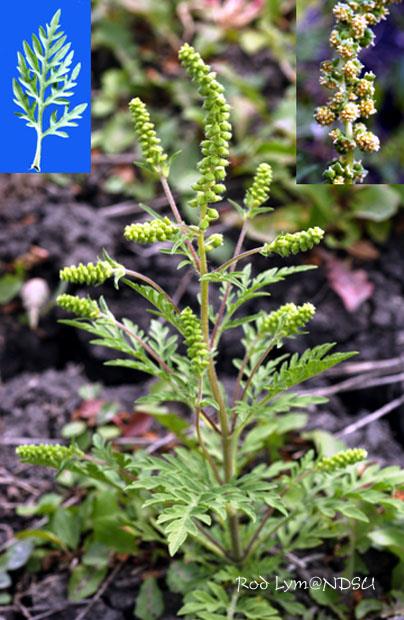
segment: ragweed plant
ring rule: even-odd
[[[210,225],[220,217],[215,205],[223,200],[231,135],[230,110],[218,79],[193,48],[186,44],[180,50],[179,59],[201,94],[205,116],[202,156],[190,206],[197,210],[198,224],[185,223],[169,186],[170,158],[165,154],[143,103],[137,98],[129,106],[147,167],[160,179],[174,219],[165,218],[146,207],[151,220],[126,226],[124,235],[130,243],[161,243],[161,251],[181,256],[180,266],[192,266],[199,285],[199,294],[190,307],[179,308],[169,292],[151,278],[118,263],[106,254],[96,263],[66,267],[60,272],[63,281],[94,286],[111,281],[118,287],[124,285],[148,301],[155,316],[145,334],[132,320],[115,317],[102,297],[97,300],[63,293],[58,300],[60,307],[78,316],[63,322],[91,333],[94,343],[119,352],[119,358],[106,363],[145,372],[156,380],[150,391],[138,400],[138,405],[147,409],[177,436],[177,449],[157,457],[141,451],[130,454],[117,452],[96,434],[92,454],[85,454],[77,447],[20,446],[17,451],[21,461],[69,470],[125,493],[128,502],[143,503],[143,517],[128,530],[143,541],[167,544],[170,557],[181,553],[185,560],[172,563],[167,578],[168,586],[184,595],[184,605],[178,613],[190,619],[280,619],[284,613],[300,615],[304,609],[289,592],[278,597],[269,589],[253,597],[235,589],[239,574],[255,580],[260,575],[287,575],[287,553],[319,545],[326,539],[345,540],[349,550],[355,547],[352,522],[361,522],[361,548],[366,548],[366,535],[372,528],[371,519],[389,510],[392,518],[403,506],[390,495],[404,478],[395,467],[382,471],[375,465],[365,464],[366,452],[359,448],[317,457],[312,449],[299,460],[283,461],[276,447],[280,437],[306,423],[301,410],[322,403],[324,399],[293,391],[298,385],[351,357],[352,353],[334,352],[332,344],[321,344],[298,355],[279,351],[284,342],[301,334],[316,313],[312,303],[288,303],[270,313],[257,309],[254,314],[242,313],[243,306],[267,295],[269,286],[312,268],[308,266],[269,267],[255,276],[247,260],[254,255],[285,257],[310,250],[322,240],[323,232],[319,227],[279,236],[270,242],[244,252],[242,247],[249,220],[266,211],[272,177],[271,167],[262,162],[246,194],[243,205],[234,204],[244,221],[233,257],[217,267],[209,259],[209,251],[223,241],[220,235],[210,233]],[[244,358],[233,360],[237,373],[233,390],[224,389],[217,362],[225,332],[243,330]],[[180,416],[166,410],[167,403],[179,403],[189,411],[189,427]]]
[[[69,100],[74,94],[81,68],[81,62],[72,67],[74,52],[71,48],[71,43],[67,42],[67,37],[60,28],[61,11],[59,8],[53,16],[49,24],[39,27],[38,35],[33,34],[31,47],[27,41],[23,41],[23,53],[17,52],[19,78],[13,80],[14,103],[23,111],[16,113],[18,117],[25,121],[27,126],[33,128],[37,135],[35,155],[31,167],[34,171],[41,172],[42,142],[48,136],[55,136],[68,139],[68,134],[64,129],[77,126],[77,120],[81,119],[83,113],[87,107],[87,103],[83,103],[71,108]]]
[[[318,107],[315,112],[315,119],[321,125],[326,126],[340,124],[330,131],[329,135],[339,157],[330,163],[324,174],[326,181],[333,184],[354,184],[363,182],[367,172],[360,159],[356,159],[356,152],[371,153],[379,151],[380,143],[379,137],[367,128],[366,121],[377,112],[375,105],[375,74],[365,68],[359,57],[362,50],[374,45],[375,35],[372,28],[387,17],[390,5],[401,0],[351,0],[346,2],[338,2],[334,7],[333,12],[336,22],[329,39],[330,44],[336,53],[332,59],[324,61],[321,66],[320,84],[335,92],[325,105]]]

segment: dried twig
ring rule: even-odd
[[[134,161],[134,154],[130,152],[127,153],[119,154],[92,153],[92,166],[100,166],[104,165],[109,166],[132,165]]]
[[[328,396],[343,392],[365,389],[397,383],[404,381],[404,372],[398,374],[381,377],[372,373],[369,373],[351,378],[331,386],[314,389],[301,390],[297,392],[299,395],[308,394],[318,396]]]
[[[381,370],[379,371],[399,371],[404,369],[404,357],[397,357],[383,360],[371,360],[355,362],[349,362],[345,363],[340,367],[335,367],[326,372],[328,376],[336,376],[356,374]]]
[[[12,446],[24,445],[28,443],[31,444],[40,444],[44,443],[53,444],[59,444],[61,440],[46,438],[16,437],[4,437],[0,439],[0,445],[13,447]]]
[[[374,412],[363,417],[336,433],[336,437],[344,437],[349,434],[351,434],[364,427],[379,419],[404,404],[404,395],[403,395],[380,408]]]
[[[149,454],[151,454],[157,451],[161,448],[171,443],[176,440],[176,436],[174,433],[170,433],[165,436],[153,442],[145,451]]]
[[[30,494],[35,496],[39,495],[42,491],[42,489],[34,486],[14,475],[6,468],[0,468],[0,486],[4,485],[7,486],[14,486],[25,491]]]
[[[173,301],[174,299],[175,304],[180,304],[179,303],[186,292],[194,276],[194,273],[192,269],[189,269],[184,275],[181,279],[177,288],[173,296]]]
[[[62,606],[56,607],[34,616],[32,616],[31,620],[44,620],[49,617],[53,616],[57,613],[62,612],[73,607],[81,606],[87,603],[86,599],[78,602],[69,602]]]
[[[113,440],[114,444],[119,445],[129,446],[136,447],[145,447],[147,453],[152,453],[158,450],[159,448],[171,443],[175,438],[175,434],[170,433],[160,438],[160,437],[156,440],[151,442],[150,439],[139,437],[119,437]]]
[[[126,215],[139,214],[144,214],[145,212],[143,208],[138,204],[134,203],[131,201],[128,201],[119,203],[100,208],[97,212],[104,217],[109,218],[121,217]],[[165,196],[160,196],[152,201],[151,205],[153,209],[160,209],[168,205]]]
[[[88,604],[77,616],[75,620],[83,620],[88,613],[94,605],[101,597],[103,595],[107,588],[114,579],[121,568],[125,562],[119,562],[114,568],[106,578],[97,592],[93,597]]]

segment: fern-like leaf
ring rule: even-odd
[[[296,353],[288,360],[283,363],[278,371],[272,375],[270,384],[266,388],[268,393],[264,400],[268,400],[283,391],[300,384],[317,375],[350,358],[356,354],[355,352],[327,354],[335,345],[335,343],[327,343],[310,349],[308,349],[300,356]]]
[[[282,281],[289,276],[298,273],[304,272],[316,268],[311,265],[305,265],[267,269],[251,280],[250,276],[251,272],[251,266],[247,265],[242,272],[233,273],[230,278],[237,279],[238,292],[230,294],[226,303],[227,309],[221,330],[224,331],[233,327],[231,319],[237,310],[244,304],[254,299],[261,297],[271,295],[264,289],[269,286]],[[229,280],[234,286],[236,282]],[[226,276],[222,279],[226,281]]]
[[[36,151],[31,169],[41,172],[42,144],[44,138],[51,135],[63,138],[69,138],[68,133],[62,129],[76,126],[87,106],[86,102],[71,108],[70,99],[74,94],[81,68],[80,62],[72,66],[74,53],[69,42],[60,27],[61,10],[59,9],[45,27],[40,26],[38,35],[32,34],[31,46],[27,41],[22,41],[23,53],[17,52],[19,78],[13,80],[14,103],[23,111],[16,113],[18,117],[25,121],[27,126],[34,129],[37,135]],[[50,106],[57,106],[50,115],[49,124],[45,127],[45,113]]]

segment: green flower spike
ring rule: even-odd
[[[315,307],[309,302],[297,307],[294,303],[289,303],[280,307],[278,310],[274,311],[262,319],[259,329],[260,333],[267,333],[276,334],[280,332],[281,336],[285,337],[294,335],[298,333],[300,328],[302,328],[315,316]]]
[[[81,455],[83,453],[77,448],[72,446],[68,447],[57,444],[42,444],[40,445],[24,445],[20,446],[16,449],[16,453],[21,462],[39,466],[52,467],[58,469],[64,461],[73,457]]]
[[[169,167],[167,162],[168,158],[167,154],[162,149],[160,140],[157,136],[154,125],[151,121],[150,115],[144,103],[138,98],[130,100],[129,107],[133,121],[136,136],[141,146],[143,156],[146,161],[157,174],[167,177],[169,172]]]
[[[270,243],[265,244],[261,252],[262,255],[267,256],[271,254],[277,254],[284,257],[301,252],[307,251],[320,243],[325,233],[320,227],[314,227],[301,232],[293,233],[289,233],[278,236],[275,240]]]
[[[272,170],[271,166],[265,163],[261,163],[258,167],[251,187],[247,190],[244,203],[251,216],[262,206],[267,202],[270,194],[270,187],[272,180]]]
[[[198,53],[189,44],[184,44],[180,50],[179,57],[181,63],[198,87],[198,91],[204,100],[203,106],[207,113],[205,128],[205,138],[202,142],[201,147],[203,158],[198,165],[201,176],[193,188],[197,196],[190,202],[190,206],[203,208],[212,203],[220,202],[226,189],[223,183],[226,176],[225,170],[229,163],[229,143],[231,139],[230,108],[225,99],[223,86],[216,79],[216,74],[212,72],[210,66],[206,65]],[[211,219],[208,212],[207,223]]]
[[[60,280],[67,281],[76,284],[99,285],[103,284],[106,280],[112,276],[113,272],[113,267],[106,261],[99,261],[95,264],[91,263],[85,264],[80,263],[79,265],[66,267],[60,271]]]
[[[56,301],[57,305],[63,309],[83,318],[94,319],[98,318],[100,314],[100,310],[96,301],[86,298],[82,298],[75,296],[66,294],[62,294],[57,297]]]
[[[200,376],[209,364],[207,344],[203,341],[203,336],[199,320],[190,308],[188,306],[181,312],[180,319],[187,347],[188,356],[192,362],[193,368]]]
[[[330,457],[322,457],[317,463],[317,470],[324,472],[333,472],[365,460],[367,456],[366,450],[358,448],[350,449],[340,452]]]
[[[157,219],[142,223],[132,224],[125,227],[124,236],[127,240],[133,241],[141,244],[152,243],[157,241],[162,242],[172,239],[178,231],[178,227],[171,222],[166,216],[164,219]]]

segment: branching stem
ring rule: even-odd
[[[246,251],[235,256],[230,259],[218,267],[214,272],[219,272],[224,271],[230,267],[235,263],[236,264],[241,260],[245,259],[262,251],[265,246],[260,246],[247,251]]]
[[[260,368],[263,363],[272,350],[275,345],[272,341],[271,343],[262,354],[254,366],[249,376],[245,386],[240,399],[244,401],[247,395],[249,387],[250,387],[254,377],[257,372]]]
[[[261,521],[251,538],[245,550],[243,557],[243,561],[247,560],[255,550],[260,540],[260,536],[266,524],[272,515],[275,509],[272,507],[268,507],[264,513]],[[274,534],[275,534],[278,529],[288,522],[291,518],[295,516],[300,509],[293,511],[276,523],[272,529],[268,532],[267,532],[265,537],[268,538]],[[293,482],[295,484],[299,483],[313,473],[314,469],[309,469],[299,474]],[[285,486],[281,496],[285,495],[289,488],[288,486]]]
[[[114,324],[118,327],[132,339],[133,339],[148,353],[151,358],[155,360],[164,371],[168,374],[172,374],[173,371],[156,352],[153,348],[149,345],[139,336],[118,320],[114,319]],[[111,317],[106,317],[109,321]]]
[[[182,218],[177,206],[169,184],[165,176],[161,176],[160,179],[162,187],[172,212],[177,222],[181,226],[186,226]],[[190,240],[186,240],[185,242],[192,257],[196,270],[199,271],[200,269],[200,260],[192,243]]]
[[[138,272],[131,270],[126,269],[125,271],[127,275],[135,279],[141,280],[153,288],[160,293],[170,302],[177,312],[179,312],[179,309],[175,302],[169,294],[159,285],[152,279]]]
[[[205,538],[207,543],[209,543],[209,548],[213,551],[219,556],[227,559],[231,561],[233,559],[229,555],[227,551],[220,542],[215,539],[210,533],[210,532],[203,527],[200,523],[196,522],[195,524],[201,535]]]

